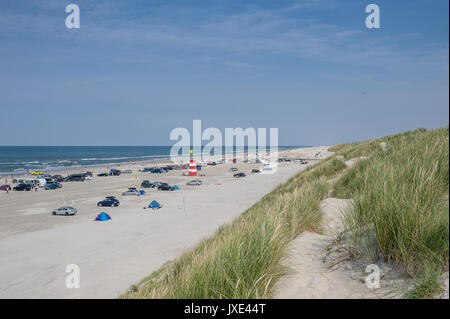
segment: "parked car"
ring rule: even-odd
[[[141,187],[144,188],[152,188],[156,187],[156,185],[147,180],[145,180],[141,183]]]
[[[64,180],[64,178],[60,175],[53,175],[52,178],[54,181],[59,182],[63,182]]]
[[[84,175],[82,174],[71,174],[73,175],[69,175],[66,179],[66,181],[84,181],[85,179]]]
[[[11,190],[11,186],[6,184],[0,186],[0,190]]]
[[[234,167],[229,169],[232,171],[238,171],[238,169]]]
[[[252,171],[250,172],[254,173],[258,173],[262,172],[258,169],[252,169]]]
[[[152,167],[149,167],[145,168],[141,171],[144,172],[152,172],[150,171],[154,168]]]
[[[127,169],[129,170],[125,170],[121,173],[126,174],[132,174],[132,170]]]
[[[62,187],[63,186],[59,183],[55,182],[51,183],[46,184],[45,189],[46,190],[52,190],[57,189]]]
[[[122,172],[121,171],[116,169],[112,169],[109,174],[109,175],[113,176],[117,176],[121,175]]]
[[[110,175],[107,173],[100,173],[96,175],[99,177],[105,177]]]
[[[102,206],[117,207],[121,204],[120,203],[114,196],[114,198],[108,197],[103,200],[97,203],[97,206]]]
[[[154,187],[159,187],[160,185],[167,184],[167,183],[156,181],[158,182],[154,182],[152,183],[156,186]]]
[[[18,185],[13,188],[13,191],[30,191],[31,189],[31,185],[22,183]]]
[[[136,189],[129,189],[121,194],[123,195],[121,196],[130,196],[128,195],[140,196],[140,192]]]
[[[239,173],[237,173],[233,175],[233,177],[238,178],[244,177],[247,175],[245,173],[241,172]]]
[[[71,215],[75,215],[77,212],[78,211],[74,208],[70,206],[64,206],[54,210],[52,213],[54,215],[64,215],[66,216]]]
[[[218,164],[215,162],[208,162],[207,165],[214,166]]]
[[[161,184],[158,188],[158,190],[171,191],[175,190],[174,189],[174,187],[169,185],[170,184],[163,183],[165,184]]]
[[[185,184],[187,185],[194,186],[198,186],[202,185],[202,181],[200,180],[192,180],[190,181],[189,181]]]
[[[163,170],[159,168],[155,168],[151,170],[151,173],[160,173],[158,174],[163,173]]]

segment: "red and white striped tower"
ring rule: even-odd
[[[197,167],[193,158],[193,150],[190,150],[190,155],[189,172],[189,176],[197,176]]]

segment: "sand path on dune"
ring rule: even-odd
[[[320,208],[323,214],[322,224],[323,234],[305,231],[289,244],[287,251],[287,257],[282,263],[289,268],[289,272],[276,283],[273,298],[280,299],[354,299],[376,298],[379,294],[365,286],[365,282],[355,276],[355,270],[336,267],[340,262],[346,259],[347,255],[346,251],[333,250],[333,245],[337,236],[344,230],[342,220],[343,212],[352,205],[352,201],[347,199],[328,198],[321,202]],[[331,262],[328,257],[332,251],[335,255]],[[360,274],[364,269],[356,271]]]

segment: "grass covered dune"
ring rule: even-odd
[[[286,271],[281,264],[285,249],[290,242],[305,230],[320,232],[321,215],[319,205],[332,188],[339,198],[354,198],[354,209],[346,213],[345,226],[357,248],[374,260],[381,258],[385,261],[393,262],[409,276],[416,279],[415,284],[406,297],[431,297],[440,291],[440,273],[448,271],[449,243],[449,209],[448,205],[449,151],[449,133],[447,127],[427,131],[422,129],[363,142],[337,145],[330,148],[335,154],[293,177],[267,195],[231,223],[222,226],[215,234],[175,260],[171,261],[130,289],[122,298],[270,298],[274,284]],[[353,167],[346,168],[345,159],[362,158]],[[365,238],[375,238],[369,244]]]

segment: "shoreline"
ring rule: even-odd
[[[54,175],[58,174],[61,175],[65,174],[69,175],[74,173],[78,173],[87,169],[91,169],[95,170],[103,168],[108,169],[113,166],[119,167],[124,166],[133,166],[152,165],[156,164],[163,165],[167,165],[180,164],[171,160],[170,155],[156,155],[159,156],[165,156],[160,158],[156,158],[152,160],[147,159],[134,161],[102,163],[83,165],[77,165],[58,168],[51,168],[29,169],[28,171],[40,171]],[[21,171],[19,172],[0,172],[0,183],[3,178],[9,179],[18,178],[22,178],[33,175],[28,174],[27,171]],[[229,159],[234,153],[224,153],[226,154],[210,155],[206,155],[201,157],[206,161],[216,160],[224,156]],[[313,148],[309,146],[301,147],[294,146],[292,147],[286,147],[278,150],[278,153],[282,154],[287,151],[292,151],[304,149]],[[245,153],[243,152],[236,152],[236,159],[242,160]],[[186,156],[184,163],[188,163],[190,158]],[[198,155],[194,155],[194,159],[198,159]]]

